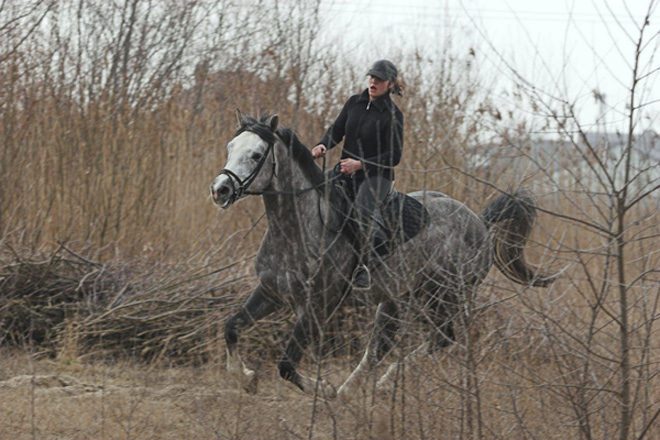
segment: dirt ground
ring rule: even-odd
[[[473,391],[467,391],[470,381],[450,356],[457,349],[449,348],[446,353],[405,369],[392,396],[376,396],[371,392],[376,374],[350,402],[329,401],[305,396],[293,386],[279,378],[275,362],[250,362],[260,376],[258,394],[250,395],[236,389],[233,379],[228,377],[222,360],[195,367],[149,365],[133,362],[83,362],[79,360],[62,361],[43,359],[21,352],[0,351],[0,440],[29,439],[225,439],[240,440],[311,439],[373,440],[403,439],[410,440],[501,439],[512,440],[536,438],[545,440],[579,438],[570,407],[542,387],[516,382],[519,373],[509,365],[489,368]],[[351,361],[334,358],[321,365],[322,376],[337,388],[348,375]],[[613,425],[607,427],[605,439],[616,432],[616,417],[613,413]],[[659,426],[653,426],[644,439],[657,438]],[[313,376],[315,368],[303,365],[301,372]]]
[[[3,353],[0,365],[0,439],[293,439],[297,438],[330,439],[372,439],[402,438],[400,429],[392,426],[389,405],[380,404],[372,405],[368,396],[356,396],[355,402],[341,404],[303,396],[298,390],[278,378],[275,366],[260,368],[259,394],[249,395],[238,391],[220,366],[158,368],[128,363],[98,364],[63,363],[50,360],[33,361],[28,355]],[[341,381],[341,372],[335,371],[329,379],[336,385]],[[425,438],[439,438],[427,431]]]

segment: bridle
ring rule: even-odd
[[[218,175],[227,175],[233,191],[230,201],[233,204],[237,199],[241,198],[244,194],[249,195],[262,195],[266,193],[262,191],[250,191],[248,189],[255,179],[263,167],[269,155],[271,154],[274,147],[274,142],[270,142],[268,145],[265,153],[253,171],[243,180],[232,171],[226,168],[223,168]],[[276,165],[273,157],[272,177],[275,175],[275,169]],[[234,181],[238,182],[238,186],[234,185]]]
[[[265,153],[253,171],[243,180],[231,170],[224,168],[219,172],[219,176],[223,174],[228,176],[233,192],[230,201],[232,204],[244,195],[292,195],[297,196],[310,191],[318,189],[340,178],[339,174],[319,184],[309,187],[297,190],[289,191],[251,191],[248,189],[255,179],[263,167],[267,159],[268,155],[273,154],[273,159],[272,174],[271,178],[276,175],[276,163],[273,151],[274,147],[274,141],[269,143]],[[327,157],[323,156],[323,170],[325,171]],[[234,181],[238,182],[238,186],[235,185]]]
[[[289,195],[298,196],[310,191],[319,189],[343,177],[337,170],[335,176],[320,183],[306,188],[289,191],[251,191],[249,188],[263,167],[269,155],[273,153],[273,160],[271,180],[276,174],[276,164],[274,152],[274,140],[269,142],[265,153],[253,171],[243,180],[231,170],[224,168],[219,172],[219,175],[226,175],[231,185],[233,192],[229,202],[232,204],[244,195]],[[324,154],[322,168],[325,175],[326,163],[326,157]],[[320,198],[317,205],[320,213]],[[346,224],[346,219],[343,223],[340,229]],[[338,163],[335,169],[339,167]],[[238,183],[237,187],[234,182]]]

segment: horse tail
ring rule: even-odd
[[[529,264],[525,260],[523,253],[525,246],[537,217],[537,210],[536,203],[532,194],[524,190],[519,190],[511,194],[502,194],[484,209],[482,217],[493,238],[494,246],[494,260],[497,267],[506,277],[517,283],[540,287],[547,286],[555,280],[557,274],[549,273]]]

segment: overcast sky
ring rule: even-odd
[[[456,52],[476,49],[479,61],[501,79],[497,83],[504,88],[509,74],[502,60],[516,69],[526,79],[552,93],[566,93],[578,104],[589,124],[601,115],[611,127],[623,124],[622,112],[625,108],[632,77],[632,65],[640,27],[652,1],[648,0],[453,0],[335,0],[326,6],[333,28],[341,32],[337,37],[346,50],[359,52],[369,57],[388,56],[385,47],[416,47],[434,53],[449,37]],[[656,0],[653,4],[651,24],[645,31],[649,44],[645,49],[646,56],[642,63],[647,74],[660,67],[660,57],[650,58],[659,49],[660,9]],[[652,79],[659,77],[657,72],[643,85],[644,100],[651,101],[660,99],[660,84]],[[649,105],[643,109],[649,118],[647,124],[660,132],[659,105]],[[603,94],[607,105],[598,105],[593,96],[594,89]]]

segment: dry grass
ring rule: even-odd
[[[228,265],[227,271],[213,272],[221,260],[209,260],[209,266],[101,264],[63,248],[48,257],[8,259],[2,267],[2,333],[4,342],[0,360],[0,392],[4,416],[0,433],[9,438],[174,438],[189,433],[200,438],[422,438],[578,438],[586,416],[591,438],[613,438],[618,428],[618,390],[620,386],[617,321],[608,313],[595,313],[594,303],[599,300],[606,311],[616,310],[616,292],[608,287],[601,292],[590,289],[586,277],[607,278],[599,257],[573,266],[551,288],[521,290],[494,272],[480,291],[474,310],[465,313],[457,344],[417,364],[405,366],[394,395],[372,397],[375,374],[357,399],[347,404],[309,399],[277,377],[276,364],[293,324],[290,314],[281,314],[245,333],[241,346],[249,365],[255,367],[263,379],[258,397],[240,394],[225,373],[221,325],[250,289],[242,265]],[[655,344],[653,288],[643,282],[631,288],[629,318],[636,327],[631,354],[637,408],[632,433],[650,438],[659,434],[657,426],[649,424],[658,407],[657,375],[660,353]],[[356,363],[369,335],[373,308],[355,303],[345,308],[325,338],[333,338],[319,372],[337,387]],[[392,362],[428,337],[415,322],[404,322],[399,343],[387,360]],[[655,266],[654,257],[635,247],[634,260],[643,266]],[[317,367],[309,350],[301,369],[308,375],[314,375]]]
[[[478,363],[473,372],[477,382],[470,385],[465,363],[465,351],[456,345],[421,362],[404,368],[394,395],[373,396],[371,382],[350,402],[329,402],[304,396],[290,385],[278,378],[274,362],[262,362],[257,367],[261,377],[259,393],[255,396],[236,391],[234,382],[226,375],[221,356],[201,366],[189,367],[125,361],[93,362],[38,360],[24,350],[2,350],[0,365],[0,410],[4,414],[0,423],[0,438],[89,438],[126,439],[155,438],[281,439],[302,438],[325,439],[398,439],[480,438],[497,439],[520,439],[535,438],[554,439],[577,438],[574,416],[566,405],[554,359],[541,339],[532,332],[518,331],[516,336],[501,340],[508,332],[484,324],[479,340]],[[323,375],[337,386],[350,372],[347,362],[336,358],[322,365]],[[611,438],[618,427],[608,420],[609,414],[604,413],[602,423],[593,433],[594,438]],[[654,426],[645,438],[656,438],[660,433],[660,427]],[[315,366],[305,362],[302,370],[314,375]],[[498,318],[493,312],[483,317],[492,325]],[[656,400],[660,397],[656,388],[650,391]],[[396,359],[396,349],[390,360]]]
[[[196,438],[266,439],[277,438],[353,439],[520,438],[577,438],[579,431],[580,398],[589,399],[592,438],[611,438],[617,430],[617,362],[605,357],[616,353],[616,330],[603,325],[593,336],[584,321],[589,315],[588,301],[570,292],[576,282],[565,276],[550,289],[521,292],[496,275],[482,290],[467,332],[460,332],[457,344],[414,365],[405,365],[393,395],[374,397],[372,391],[377,374],[351,403],[331,402],[306,397],[277,377],[276,362],[293,322],[284,315],[245,334],[241,345],[249,365],[256,368],[261,377],[259,395],[251,396],[238,392],[224,369],[224,344],[217,341],[215,332],[229,311],[205,309],[194,313],[175,300],[193,286],[184,270],[162,282],[163,274],[154,273],[124,299],[125,303],[87,315],[79,314],[52,327],[53,336],[46,344],[33,341],[29,348],[3,348],[0,354],[0,409],[3,413],[0,434],[3,438],[177,438],[187,435]],[[339,330],[341,337],[321,366],[321,374],[337,387],[348,375],[366,341],[372,309],[366,307],[361,317],[349,309]],[[653,366],[658,365],[658,350],[651,345],[649,355],[637,349],[633,357],[643,411],[636,412],[633,433],[640,434],[657,408],[658,396]],[[41,289],[34,290],[34,300],[53,292],[63,278],[78,286],[68,265],[51,264],[48,276],[30,277],[42,280]],[[428,336],[415,323],[404,323],[399,344],[386,361],[395,361]],[[191,330],[202,329],[199,341],[184,341],[188,349],[169,351],[167,341],[175,341]],[[91,319],[101,324],[105,338],[90,338],[86,324]],[[51,311],[87,303],[84,297],[50,305]],[[317,367],[309,356],[303,361],[302,372],[314,376]],[[142,303],[163,297],[164,308],[143,309]],[[142,319],[122,321],[122,310],[130,317],[132,308]],[[4,317],[12,313],[11,299],[2,307]],[[660,434],[658,426],[651,426],[646,439]],[[82,291],[104,298],[106,291]],[[23,263],[25,271],[35,271],[34,265]],[[113,333],[127,344],[113,343]],[[89,280],[85,269],[77,275]],[[60,290],[60,299],[66,296],[67,289]],[[150,344],[159,339],[156,351]],[[122,322],[132,322],[126,331]]]

